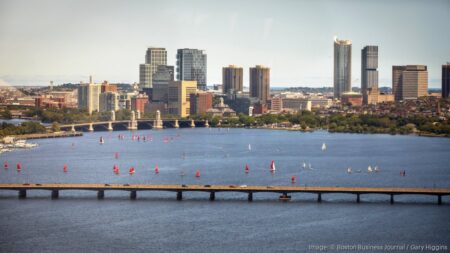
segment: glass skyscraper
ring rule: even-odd
[[[361,58],[361,89],[363,96],[363,103],[368,105],[368,97],[369,91],[377,93],[378,91],[378,46],[367,46],[362,49]]]
[[[207,80],[207,56],[203,50],[193,49],[177,49],[177,60],[176,64],[177,80],[193,81],[197,81],[197,87],[202,90],[206,90]]]
[[[153,88],[152,79],[153,74],[157,71],[157,67],[160,65],[167,65],[167,52],[165,48],[159,48],[151,47],[147,49],[145,60],[145,64],[140,64],[139,71],[139,78],[140,76],[139,86],[141,89],[146,88]]]
[[[342,93],[351,91],[351,60],[352,44],[351,40],[339,40],[335,37],[334,44],[334,98],[340,98]]]

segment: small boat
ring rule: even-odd
[[[129,172],[130,175],[132,175],[136,172],[135,171],[134,167],[130,167]]]
[[[116,165],[114,165],[113,170],[113,172],[117,175],[119,175],[120,171],[118,166]]]
[[[102,137],[100,137],[99,143],[102,144],[104,144],[104,138]]]
[[[65,173],[69,172],[68,171],[68,167],[67,164],[64,164],[63,171]]]
[[[311,163],[308,164],[308,169],[313,170],[312,165],[311,167]]]
[[[155,167],[155,174],[158,174],[159,172],[159,168],[157,164]]]
[[[281,194],[283,195],[280,195],[279,200],[284,201],[290,201],[291,200],[291,196],[285,194]]]
[[[276,171],[276,168],[274,160],[271,161],[270,170],[272,173]]]
[[[374,169],[375,172],[379,172],[379,170],[378,166],[375,166]]]
[[[347,173],[350,174],[352,173],[352,168],[350,167],[347,168]]]
[[[367,170],[368,170],[369,173],[373,172],[373,170],[371,166],[369,165]]]
[[[306,170],[306,163],[304,161],[302,166],[304,170],[305,168]]]
[[[17,163],[16,167],[18,172],[22,171],[21,170],[21,166],[20,162],[18,163]]]
[[[251,151],[252,150],[251,145],[252,144],[248,144],[248,150]]]
[[[4,164],[4,168],[6,171],[9,167],[9,165],[7,161],[5,161]]]
[[[247,173],[249,173],[249,168],[247,164],[246,163],[245,169],[245,173],[249,174]]]
[[[321,148],[323,152],[324,150],[325,152],[326,148],[327,148],[325,143],[323,143]]]
[[[291,179],[291,183],[294,184],[296,183],[296,176],[292,176]]]
[[[195,177],[199,178],[200,176],[200,170],[196,170]]]

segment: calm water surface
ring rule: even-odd
[[[355,204],[355,196],[338,194],[322,195],[323,203],[315,202],[317,196],[310,194],[292,194],[293,201],[286,203],[277,202],[278,194],[268,193],[254,194],[254,202],[248,204],[245,193],[216,193],[216,201],[210,203],[208,193],[183,193],[184,201],[175,201],[175,193],[157,192],[138,192],[137,201],[131,201],[127,192],[105,192],[105,200],[97,200],[95,191],[61,191],[59,200],[51,200],[47,191],[29,191],[27,200],[17,200],[17,192],[0,191],[0,252],[114,252],[118,251],[153,252],[314,252],[310,245],[362,244],[367,245],[450,245],[450,197],[444,197],[444,205],[436,206],[436,196],[396,196],[396,203],[390,206],[388,195],[362,195],[362,203]],[[102,183],[203,184],[291,185],[290,176],[297,176],[297,185],[326,186],[417,187],[450,187],[450,139],[407,136],[341,134],[330,134],[325,132],[305,133],[282,131],[235,129],[169,129],[160,131],[139,131],[134,134],[151,137],[152,141],[131,141],[131,132],[106,132],[86,133],[83,137],[75,138],[36,140],[40,147],[30,150],[19,150],[1,155],[0,162],[8,161],[10,169],[0,171],[0,183]],[[380,167],[379,173],[367,173],[368,165]],[[275,174],[268,172],[272,159],[278,168]],[[120,167],[121,175],[114,175],[112,171],[114,163]],[[17,162],[22,163],[22,172],[18,174],[14,167]],[[130,166],[135,166],[136,172],[132,177],[127,173]],[[311,164],[312,170],[303,170],[302,163]],[[347,174],[347,167],[362,173]],[[244,174],[245,163],[250,167],[250,174]],[[201,178],[193,177],[197,169],[201,171]],[[161,169],[158,175],[153,172],[156,165]],[[399,176],[400,170],[406,170],[406,177]],[[125,134],[125,140],[118,140],[118,134]],[[100,135],[105,139],[105,144],[99,145]],[[63,173],[64,164],[68,165],[68,173]],[[321,151],[322,143],[326,143],[327,150]],[[119,159],[114,158],[117,151]]]

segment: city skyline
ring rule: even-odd
[[[131,4],[114,1],[76,2],[48,0],[37,3],[22,1],[1,1],[0,6],[0,62],[0,85],[48,85],[51,79],[56,84],[66,82],[77,83],[92,74],[97,78],[97,82],[108,80],[113,83],[120,82],[130,83],[140,81],[136,67],[143,62],[142,53],[148,47],[164,47],[167,51],[167,65],[176,66],[176,49],[195,48],[204,50],[208,56],[207,76],[209,85],[222,82],[222,68],[231,64],[242,66],[244,70],[244,86],[248,87],[248,68],[260,64],[271,68],[271,87],[300,86],[320,87],[333,85],[333,36],[352,40],[352,86],[360,87],[360,69],[361,49],[366,45],[379,45],[379,86],[391,86],[392,65],[428,65],[430,88],[441,88],[441,68],[450,58],[449,34],[444,32],[450,18],[450,2],[446,1],[393,1],[362,2],[349,0],[345,1],[285,1],[281,4],[262,0],[257,6],[250,2],[241,3],[238,8],[234,4],[218,2],[210,5],[207,1],[195,1],[187,3],[179,1],[155,2],[135,2]],[[165,20],[162,24],[156,24],[153,19]],[[346,15],[339,15],[345,11]]]

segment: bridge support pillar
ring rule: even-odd
[[[23,190],[19,190],[19,196],[18,194],[19,199],[25,199],[26,198],[26,194],[27,194],[25,189],[21,189]]]
[[[194,120],[191,120],[190,128],[191,126],[191,128],[195,128],[195,124]]]
[[[210,127],[208,120],[205,121],[205,126],[206,128]]]
[[[360,195],[358,192],[357,195],[356,202],[359,203],[360,203]]]
[[[390,194],[390,203],[393,204],[394,204],[394,194]]]
[[[137,197],[137,192],[134,190],[133,189],[130,193],[130,199],[135,200]]]
[[[108,122],[108,131],[113,131],[112,122],[110,122],[112,121]]]
[[[178,119],[176,119],[174,124],[174,128],[179,128],[179,124]]]
[[[88,130],[89,132],[93,132],[94,130],[92,122],[91,124],[90,122]]]
[[[215,199],[215,192],[210,192],[210,196],[209,200],[212,201],[216,200]]]
[[[99,190],[97,193],[97,198],[99,199],[103,199],[104,197],[104,190]]]
[[[177,194],[177,200],[180,201],[182,200],[182,191],[178,191]]]
[[[253,194],[254,193],[250,192],[248,194],[248,201],[251,202],[253,201]]]
[[[53,199],[58,199],[59,197],[59,191],[57,190],[52,190],[51,197]]]
[[[322,200],[321,193],[318,193],[317,203],[318,201],[319,203],[323,201]]]
[[[71,127],[71,132],[75,132],[76,130],[75,131],[75,126],[73,124]]]
[[[438,195],[438,205],[441,205],[442,203],[442,196],[440,195]]]

